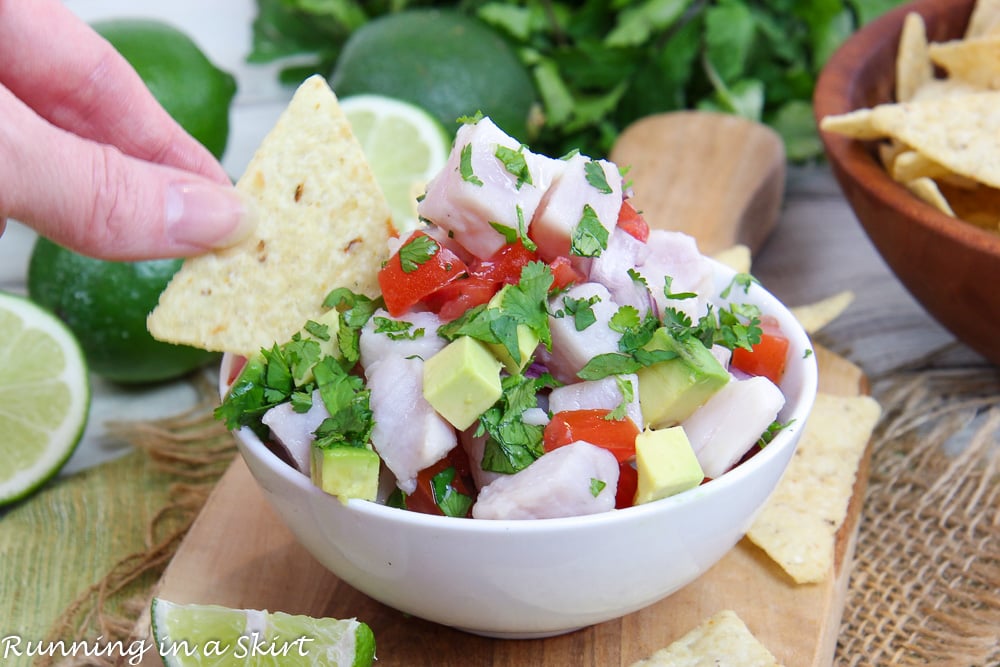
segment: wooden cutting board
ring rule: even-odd
[[[732,608],[786,667],[827,667],[832,663],[848,580],[868,466],[867,452],[858,474],[847,519],[837,537],[834,571],[826,582],[814,585],[797,586],[760,550],[745,539],[704,576],[672,596],[631,615],[562,636],[540,640],[498,640],[474,636],[404,615],[371,599],[338,580],[299,545],[262,496],[244,463],[238,457],[222,478],[158,584],[154,594],[174,602],[212,604],[342,618],[356,617],[372,626],[377,642],[378,666],[485,667],[540,665],[586,667],[627,666],[668,644],[719,610]],[[784,152],[779,138],[763,126],[720,114],[683,112],[652,117],[626,129],[610,157],[619,165],[632,165],[629,175],[637,193],[647,193],[640,206],[651,226],[682,230],[694,235],[706,254],[741,242],[754,250],[776,223],[784,186]],[[818,348],[821,392],[854,396],[866,390],[865,378],[857,366]],[[149,638],[149,613],[136,624],[138,638]],[[159,665],[160,659],[148,651],[143,665]]]
[[[540,640],[502,640],[482,638],[410,617],[384,606],[338,580],[302,548],[266,502],[241,458],[237,458],[218,484],[160,581],[154,595],[179,603],[215,604],[338,618],[356,617],[371,625],[377,641],[378,667],[467,667],[471,665],[487,667],[539,665],[589,667],[626,666],[668,644],[719,610],[732,608],[786,667],[827,667],[832,664],[867,477],[869,456],[867,452],[858,473],[847,519],[837,535],[835,570],[828,580],[816,585],[797,585],[752,543],[744,539],[708,573],[674,595],[631,615],[562,636]],[[866,391],[866,381],[858,367],[818,347],[821,392],[851,396]],[[148,638],[148,616],[137,623],[138,637]],[[145,655],[144,666],[161,664],[151,651]]]

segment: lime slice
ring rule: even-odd
[[[178,604],[159,598],[153,598],[151,610],[151,627],[156,645],[166,667],[250,665],[269,665],[294,667],[298,665],[322,665],[326,667],[370,667],[374,661],[375,645],[374,636],[368,625],[355,619],[318,618],[274,612],[230,608],[216,605]]]
[[[55,316],[27,299],[0,292],[0,431],[0,501],[0,506],[23,498],[56,474],[72,453],[80,439],[87,419],[90,401],[89,378],[82,351],[70,330]]]
[[[423,193],[427,182],[444,167],[450,147],[450,138],[440,123],[423,109],[412,104],[384,96],[367,94],[346,97],[339,101],[364,151],[375,177],[388,201],[392,212],[394,226],[402,234],[413,229],[418,223],[416,208],[417,197]]]

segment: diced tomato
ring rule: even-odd
[[[611,411],[604,409],[586,409],[557,412],[543,431],[543,445],[546,452],[577,441],[582,440],[611,451],[619,462],[627,461],[635,455],[635,439],[640,431],[630,418],[616,419],[607,418]]]
[[[529,263],[538,259],[537,253],[527,249],[519,239],[518,241],[504,246],[488,259],[475,263],[469,267],[471,273],[492,279],[500,284],[514,284],[519,282],[523,267]]]
[[[488,259],[472,261],[467,268],[468,276],[446,286],[424,299],[425,304],[445,321],[453,320],[469,309],[488,302],[500,289],[504,284],[514,284],[519,282],[522,269],[527,264],[537,259],[537,254],[527,249],[520,240],[504,246]]]
[[[379,272],[378,280],[387,309],[392,316],[401,316],[418,302],[466,274],[467,265],[451,251],[441,246],[428,235],[416,230],[410,236]],[[417,253],[417,262],[408,262],[406,270],[400,256],[420,246],[415,244],[424,244],[425,252]]]
[[[584,276],[572,266],[570,258],[559,256],[549,264],[553,275],[553,283],[550,291],[557,291],[562,290],[573,284],[584,282]]]
[[[643,217],[628,200],[624,200],[620,209],[617,224],[624,231],[628,233],[639,241],[646,242],[650,233],[650,229],[648,224]]]
[[[618,485],[616,493],[616,509],[621,509],[633,506],[638,483],[638,474],[636,468],[632,465],[630,461],[620,462],[620,471]]]
[[[776,319],[769,316],[763,316],[761,324],[762,332],[761,341],[750,350],[743,348],[735,348],[732,357],[732,366],[750,375],[766,377],[776,384],[780,383],[784,372],[789,344],[789,340],[782,333]]]
[[[428,514],[444,515],[434,494],[433,481],[436,476],[450,469],[455,470],[455,475],[450,485],[454,491],[465,495],[474,500],[475,495],[467,456],[461,447],[456,447],[443,459],[421,471],[418,475],[416,488],[413,493],[406,496],[405,500],[407,509]]]

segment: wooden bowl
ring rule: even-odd
[[[873,244],[903,285],[932,316],[960,340],[992,362],[1000,366],[1000,236],[948,216],[913,196],[904,186],[892,180],[880,164],[872,144],[822,132],[826,154],[843,193]],[[894,101],[895,59],[904,18],[910,11],[922,14],[930,42],[957,38],[963,35],[975,1],[971,0],[916,0],[893,10],[860,29],[829,59],[814,90],[815,119]]]

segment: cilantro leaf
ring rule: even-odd
[[[623,420],[627,415],[628,406],[635,400],[635,389],[631,380],[626,379],[616,374],[615,381],[618,389],[622,396],[622,400],[605,418],[609,420]]]
[[[404,273],[411,273],[415,271],[438,253],[440,247],[434,239],[424,234],[418,234],[401,246],[398,251],[401,268]]]
[[[453,483],[457,474],[455,467],[449,467],[431,477],[431,488],[435,504],[440,508],[444,515],[452,517],[466,517],[474,501],[471,497],[458,491]]]
[[[411,322],[399,320],[395,320],[385,317],[377,316],[372,320],[375,324],[374,332],[384,334],[392,340],[414,340],[423,336],[426,331],[422,328],[415,328]]]
[[[533,184],[529,168],[523,152],[523,146],[516,150],[502,145],[498,145],[495,152],[495,156],[504,166],[509,173],[516,178],[515,188],[518,190],[525,184]]]
[[[589,159],[584,165],[585,178],[589,184],[603,194],[610,194],[614,191],[608,182],[603,167],[597,162]]]
[[[573,316],[575,329],[578,331],[584,331],[590,326],[597,322],[592,306],[600,301],[600,297],[596,295],[589,298],[581,298],[577,299],[566,296],[562,297],[566,313]]]
[[[591,478],[590,483],[590,491],[592,496],[596,498],[607,485],[605,482],[596,478]]]
[[[460,150],[460,162],[459,171],[460,175],[463,180],[476,186],[483,186],[483,182],[474,173],[472,165],[472,144],[467,144]]]
[[[512,474],[526,467],[544,453],[542,441],[544,428],[538,425],[526,424],[523,420],[524,411],[538,406],[537,394],[542,388],[553,386],[552,378],[545,376],[534,379],[520,375],[506,376],[502,379],[503,393],[500,400],[480,416],[476,436],[487,435],[481,466],[483,470]]]
[[[601,223],[595,211],[589,204],[585,204],[582,216],[575,228],[572,236],[570,253],[574,255],[584,257],[598,257],[607,247],[609,232]]]

